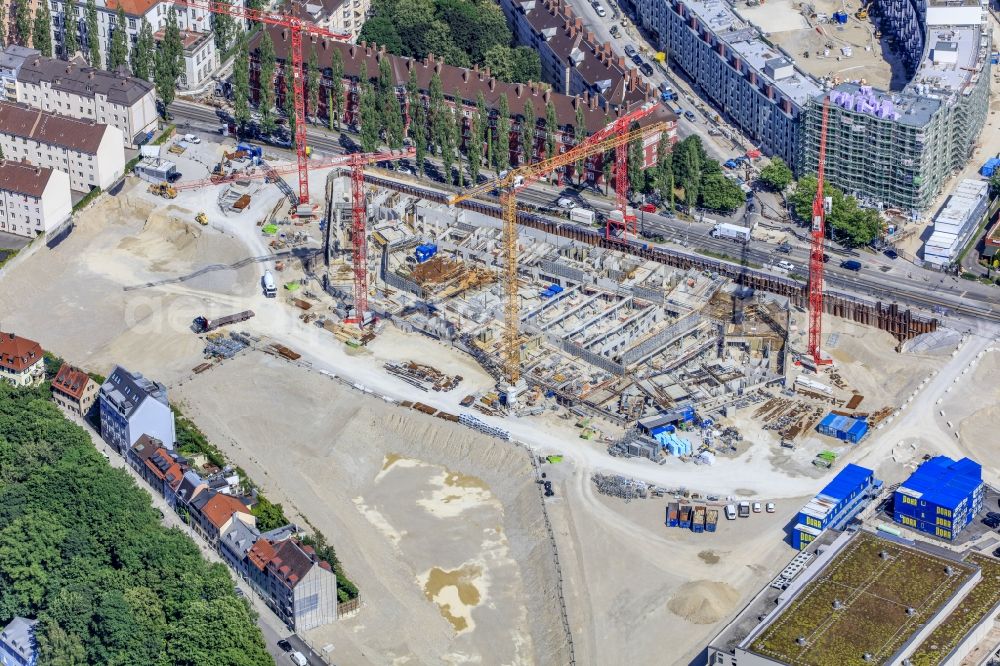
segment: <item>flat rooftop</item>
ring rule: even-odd
[[[977,7],[932,7],[928,10],[926,46],[924,57],[909,86],[913,92],[940,96],[946,98],[961,94],[978,80],[990,49],[990,34],[984,30],[985,11]]]
[[[901,124],[920,128],[925,126],[942,105],[941,100],[928,97],[916,96],[910,88],[908,92],[887,92],[854,83],[842,83],[830,91],[831,105],[879,118],[896,121]]]
[[[941,555],[915,548],[862,531],[857,533],[785,606],[771,615],[764,627],[748,638],[743,647],[750,652],[794,666],[840,666],[846,663],[862,663],[862,655],[870,655],[869,663],[886,663],[930,620],[934,618],[951,597],[979,573],[978,567]]]
[[[775,88],[799,105],[804,105],[809,99],[818,95],[822,92],[817,82],[811,77],[797,68],[792,68],[790,75],[777,79],[772,78],[765,73],[765,63],[770,60],[784,56],[790,58],[794,64],[795,54],[785,53],[764,41],[758,28],[735,12],[726,0],[685,0],[686,7],[733,49],[743,57],[747,64],[756,70],[759,77],[773,84]]]

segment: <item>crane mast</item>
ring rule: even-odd
[[[825,222],[824,175],[829,104],[828,99],[824,99],[820,132],[817,179],[817,188],[812,207],[810,265],[809,276],[809,320],[808,353],[816,367],[831,363],[830,359],[822,357],[821,348],[823,303],[824,297],[823,287]]]

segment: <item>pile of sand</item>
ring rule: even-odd
[[[668,607],[671,612],[694,624],[713,624],[727,616],[735,607],[740,598],[737,591],[727,583],[716,581],[699,580],[687,583],[680,587],[668,603]]]
[[[118,243],[118,249],[128,252],[137,257],[148,261],[150,270],[154,272],[165,272],[176,268],[173,262],[191,263],[197,261],[198,249],[198,240],[201,234],[191,212],[177,206],[171,205],[164,208],[153,210],[148,213],[146,221],[138,235],[124,238]]]

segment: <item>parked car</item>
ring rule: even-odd
[[[642,65],[644,62],[640,55],[634,52],[630,57],[633,63],[638,66]]]
[[[983,520],[984,524],[992,529],[997,529],[1000,525],[1000,519],[996,518],[987,518]]]
[[[644,63],[639,66],[640,71],[647,77],[652,76],[653,72],[651,65],[647,63]]]
[[[767,513],[774,513],[775,511],[775,504],[772,502],[768,502],[765,507]]]
[[[201,144],[201,138],[193,134],[188,133],[183,136],[183,140],[189,143],[197,144]]]
[[[656,206],[651,203],[644,203],[639,207],[640,211],[647,213],[656,213]]]
[[[894,249],[890,248],[884,251],[884,255],[890,259],[893,260],[897,259],[899,255]]]
[[[996,548],[992,553],[994,557],[996,557],[1000,558],[1000,548]]]
[[[861,262],[854,260],[846,260],[840,263],[840,267],[851,271],[857,272],[861,270],[862,266]]]
[[[609,32],[612,37],[619,38],[620,34],[619,29],[617,25],[613,25],[610,29]]]
[[[560,197],[557,202],[557,206],[560,208],[567,209],[574,207],[575,203],[571,198],[565,197]]]
[[[996,512],[987,512],[987,514],[986,514],[988,518],[993,518],[1000,519],[1000,513]]]
[[[285,639],[282,639],[277,642],[277,646],[282,650],[286,652],[291,651],[292,647],[289,641]]]
[[[790,261],[786,260],[779,260],[776,264],[778,267],[787,271],[792,271],[796,267]]]
[[[633,45],[629,44],[625,46],[624,51],[627,57],[632,58],[637,55],[637,51]]]
[[[791,252],[791,246],[786,242],[781,243],[776,249],[776,250],[781,253],[787,254]]]
[[[684,117],[688,120],[692,122],[696,121],[696,117],[694,113],[689,110],[685,111],[684,112]]]
[[[752,509],[754,513],[759,513],[762,511],[762,507],[760,502],[754,502],[752,506]]]
[[[599,4],[595,6],[595,10],[598,16],[604,18],[607,14],[607,13],[605,9]]]
[[[308,662],[304,655],[300,652],[296,651],[291,653],[290,653],[289,657],[291,662],[297,666],[308,666]]]

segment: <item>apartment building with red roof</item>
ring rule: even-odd
[[[96,401],[99,389],[99,384],[89,377],[87,373],[64,362],[52,382],[51,387],[53,398],[57,405],[75,414],[82,416],[88,413]]]
[[[13,333],[0,332],[0,381],[6,381],[14,386],[20,387],[29,386],[41,381],[44,377],[44,353],[38,342],[17,335]]]
[[[192,519],[192,524],[210,543],[214,547],[218,546],[220,535],[227,529],[233,520],[240,520],[249,525],[256,525],[256,518],[251,514],[250,509],[241,499],[211,490],[206,488],[187,505],[190,511]]]

